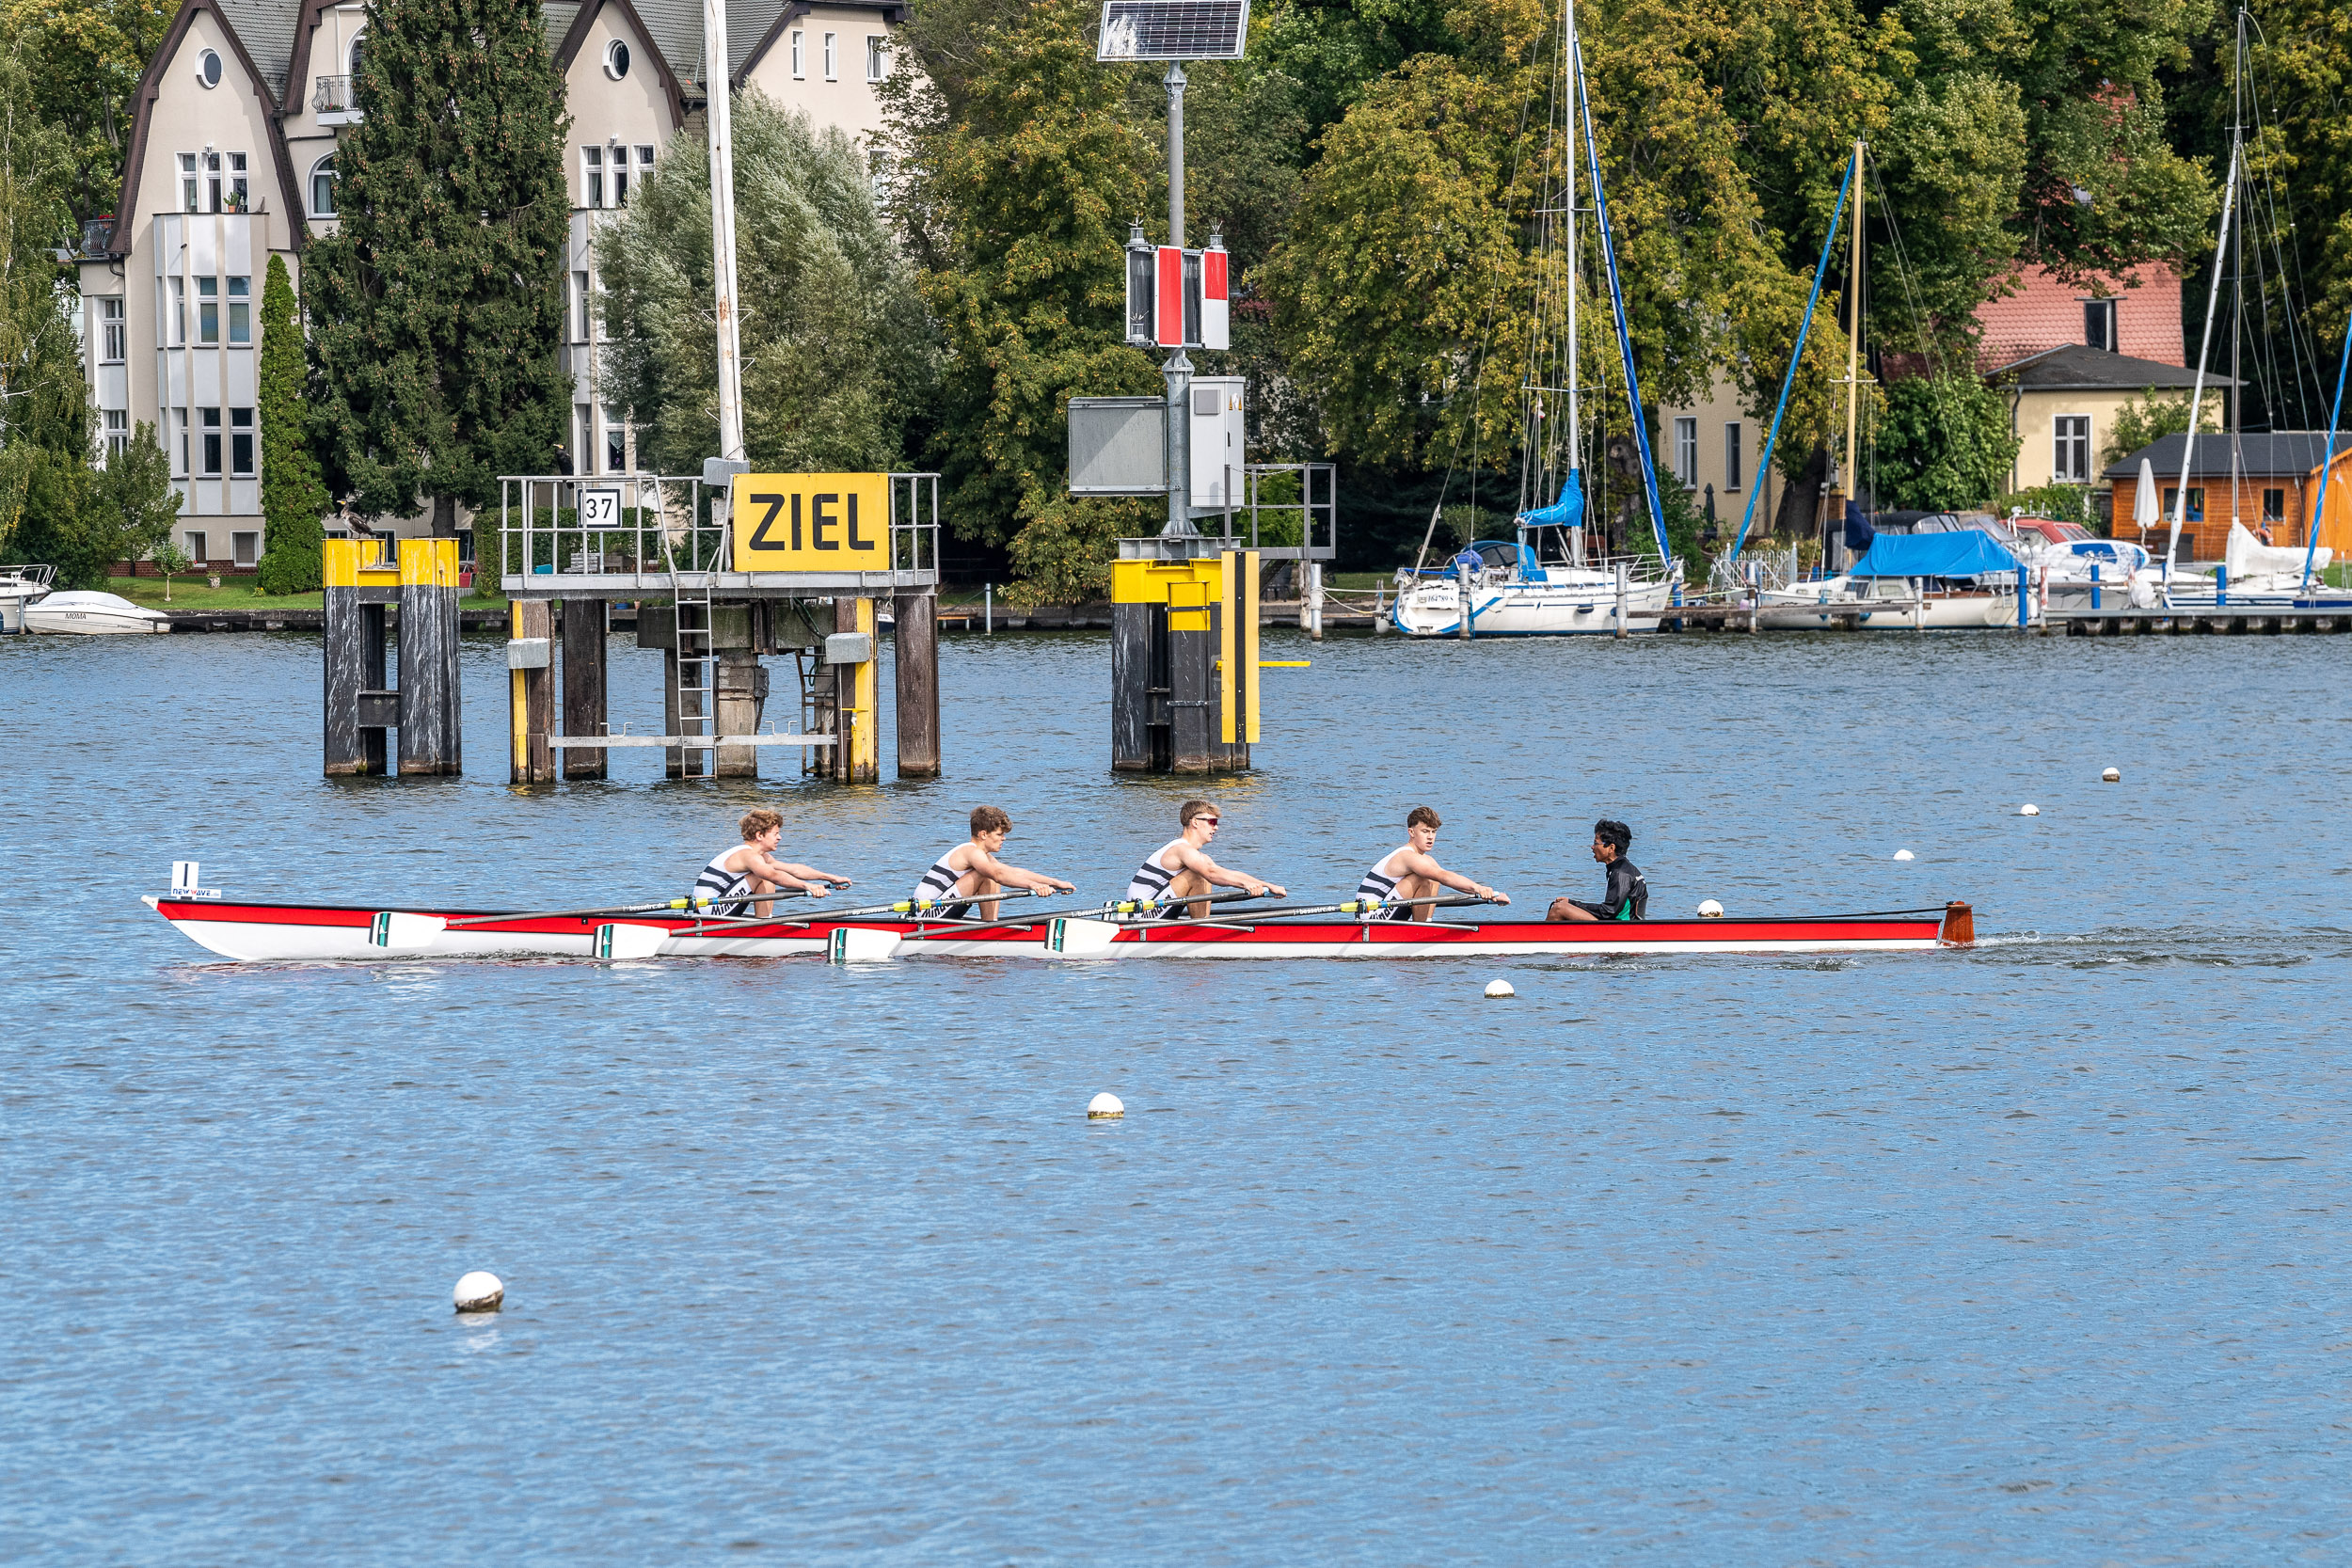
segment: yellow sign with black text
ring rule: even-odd
[[[740,474],[732,479],[733,571],[749,573],[888,571],[891,565],[888,517],[888,475],[877,473]]]

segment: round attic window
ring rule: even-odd
[[[216,87],[222,79],[224,68],[220,57],[216,51],[207,48],[200,51],[197,64],[197,75],[201,85],[207,88]]]
[[[608,76],[616,81],[626,78],[631,64],[630,51],[625,40],[615,40],[609,43],[605,52],[604,68]]]

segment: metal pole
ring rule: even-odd
[[[993,636],[993,582],[984,584],[984,635]]]
[[[712,208],[720,457],[739,462],[746,457],[742,416],[734,206],[729,68],[725,0],[705,0],[705,67]]]
[[[1190,518],[1189,380],[1192,367],[1181,344],[1168,359],[1163,372],[1167,385],[1168,411],[1166,441],[1168,516],[1164,534],[1184,538],[1196,533]],[[1169,245],[1182,251],[1184,240],[1184,95],[1186,80],[1180,62],[1171,62],[1164,80],[1168,97]]]
[[[1465,641],[1473,639],[1473,594],[1470,566],[1465,562],[1455,566],[1459,589],[1459,609],[1460,622],[1458,636]]]

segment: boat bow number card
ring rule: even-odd
[[[886,571],[890,568],[888,476],[884,474],[739,474],[732,481],[733,570],[746,573]]]

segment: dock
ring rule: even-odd
[[[2051,610],[2046,619],[2053,627],[2062,624],[2066,635],[2074,637],[2153,635],[2262,635],[2342,633],[2352,629],[2352,606],[2200,605],[2139,610]]]

